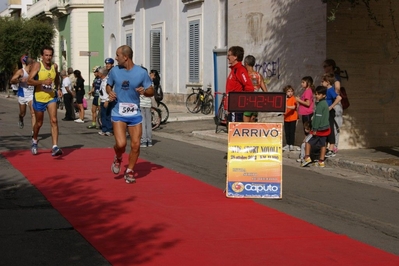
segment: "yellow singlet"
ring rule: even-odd
[[[38,75],[38,80],[45,80],[49,78],[53,79],[53,83],[50,85],[39,85],[35,87],[35,100],[38,102],[46,103],[53,99],[54,99],[55,95],[54,86],[54,81],[56,77],[56,73],[53,63],[51,66],[50,70],[47,70],[42,63],[41,61],[40,63],[40,69],[37,75]]]

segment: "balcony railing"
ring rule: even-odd
[[[61,13],[62,14],[66,14],[66,9],[69,7],[103,7],[104,1],[98,0],[34,0],[28,12],[28,17],[34,17],[46,15],[57,14]]]

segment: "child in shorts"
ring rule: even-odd
[[[301,166],[304,167],[312,163],[312,159],[310,157],[310,152],[313,147],[320,147],[320,155],[319,160],[316,165],[320,167],[325,167],[324,159],[325,161],[326,147],[326,140],[329,135],[331,131],[329,121],[329,108],[326,99],[327,88],[323,86],[318,86],[316,89],[316,108],[313,116],[312,125],[312,129],[310,133],[312,136],[305,145],[305,156]]]

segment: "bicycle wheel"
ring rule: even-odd
[[[190,113],[196,113],[200,112],[201,108],[201,101],[198,93],[192,93],[187,97],[186,102],[186,106],[187,108]]]
[[[152,129],[155,129],[159,127],[161,123],[162,119],[161,117],[161,113],[159,109],[154,107],[151,107],[151,119]]]
[[[160,110],[162,119],[161,122],[161,124],[165,124],[167,122],[169,115],[169,111],[167,105],[162,102],[158,102],[158,109]]]
[[[202,113],[206,115],[211,114],[209,113],[213,112],[214,104],[214,100],[212,95],[211,94],[207,94],[205,97],[201,110]]]
[[[214,118],[214,121],[216,125],[215,133],[217,133],[221,131],[226,131],[227,133],[227,129],[228,124],[226,112],[224,108],[224,101],[225,99],[223,98],[219,106],[218,111]],[[220,125],[221,126],[226,127],[226,129],[224,130],[219,130]]]

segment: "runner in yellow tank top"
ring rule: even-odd
[[[36,101],[42,103],[47,103],[55,98],[54,83],[53,81],[50,85],[43,84],[35,86],[35,92],[34,96]],[[39,81],[43,81],[49,79],[53,80],[54,81],[57,75],[57,73],[55,70],[54,63],[48,70],[43,64],[43,62],[40,62],[40,69],[38,73],[37,73]]]
[[[33,133],[31,149],[33,155],[36,155],[38,151],[38,137],[39,131],[43,124],[44,112],[47,110],[50,119],[52,140],[53,147],[52,148],[52,156],[57,156],[62,154],[62,150],[58,148],[57,144],[58,142],[58,132],[57,109],[56,103],[57,101],[56,94],[60,84],[60,81],[58,73],[58,66],[52,63],[52,61],[54,50],[51,46],[44,46],[41,50],[41,62],[34,63],[29,74],[28,81],[28,85],[35,86],[35,90],[33,102],[33,107],[36,118],[36,122],[33,128]]]

